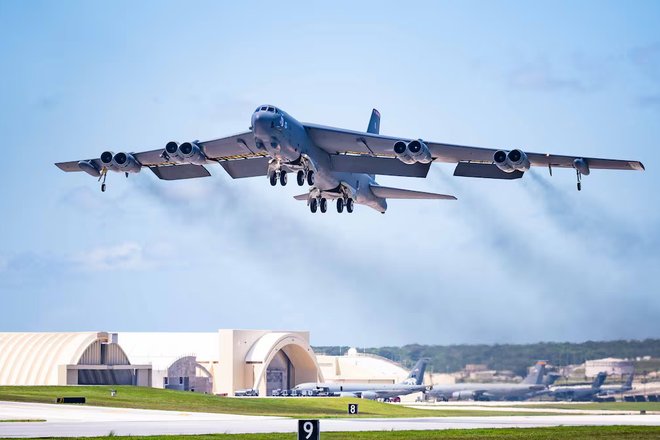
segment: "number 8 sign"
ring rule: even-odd
[[[358,413],[358,404],[354,403],[349,403],[348,406],[348,414],[351,415],[357,415]]]
[[[319,440],[320,436],[319,427],[319,420],[298,420],[298,440]]]

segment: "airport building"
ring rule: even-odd
[[[634,366],[633,362],[628,360],[615,358],[605,358],[603,359],[585,361],[585,376],[590,377],[595,377],[601,372],[605,372],[609,375],[626,375],[634,373]]]
[[[81,332],[77,333],[0,333],[0,385],[95,385],[106,384],[151,386],[151,366],[131,363],[126,354],[118,344],[116,335],[103,332]]]
[[[149,386],[181,390],[230,395],[240,389],[255,389],[262,395],[270,395],[273,389],[288,389],[300,383],[322,381],[324,377],[310,344],[308,332],[222,329],[216,332],[202,333],[133,333],[129,332],[31,333],[0,333],[0,385],[128,385]]]

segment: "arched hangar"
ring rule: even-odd
[[[0,385],[130,385],[151,386],[151,367],[147,365],[132,365],[122,348],[116,343],[116,335],[103,332],[79,332],[59,333],[0,333]]]

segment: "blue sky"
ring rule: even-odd
[[[660,211],[658,207],[660,118],[660,10],[658,2],[405,2],[334,2],[330,5],[306,2],[140,2],[28,2],[0,0],[0,129],[4,159],[0,163],[0,331],[89,330],[208,331],[220,328],[310,329],[313,344],[392,345],[417,342],[444,344],[659,337]],[[391,201],[386,216],[362,207],[353,215],[314,215],[291,197],[300,191],[295,186],[271,188],[265,179],[232,181],[219,166],[212,169],[213,178],[179,182],[160,182],[148,171],[129,178],[111,174],[108,192],[101,194],[95,181],[83,173],[64,174],[52,163],[98,156],[104,149],[134,151],[163,147],[168,140],[210,139],[245,130],[254,107],[273,102],[300,120],[363,130],[373,106],[382,112],[382,133],[451,143],[643,160],[646,173],[594,171],[578,194],[572,171],[535,169],[518,182],[499,182],[453,178],[450,165],[435,165],[428,179],[378,178],[383,184],[455,194],[458,202]]]

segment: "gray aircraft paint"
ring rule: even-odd
[[[545,368],[545,363],[537,362],[522,382],[517,384],[497,383],[465,383],[446,385],[434,385],[432,390],[428,391],[426,395],[440,399],[449,400],[450,398],[459,399],[478,399],[501,400],[521,399],[527,397],[533,393],[547,388],[543,384],[543,379]]]
[[[423,391],[428,388],[423,384],[424,374],[428,360],[425,358],[419,360],[410,372],[406,380],[401,383],[395,384],[354,383],[305,383],[297,385],[294,389],[301,391],[312,391],[325,392],[347,396],[361,397],[366,399],[389,398]]]
[[[380,114],[374,108],[366,132],[362,132],[310,124],[303,124],[275,106],[263,104],[252,113],[250,131],[210,141],[168,142],[164,149],[133,153],[104,151],[99,158],[56,163],[61,170],[68,172],[82,171],[102,181],[101,190],[105,192],[107,172],[111,171],[127,175],[140,172],[146,166],[161,180],[177,180],[211,176],[205,165],[219,163],[234,179],[267,175],[272,185],[286,184],[290,172],[295,173],[299,186],[307,182],[311,187],[305,195],[294,197],[298,200],[306,200],[312,211],[320,204],[322,213],[326,210],[328,201],[336,200],[339,213],[347,204],[352,208],[353,203],[365,205],[382,213],[387,210],[387,198],[410,199],[435,199],[456,200],[454,196],[380,187],[376,182],[374,174],[416,177],[426,177],[432,162],[456,163],[455,176],[503,179],[520,178],[532,165],[553,168],[572,168],[577,172],[578,189],[581,189],[581,177],[589,174],[594,169],[645,170],[642,162],[523,152],[518,149],[507,151],[499,149],[464,146],[380,135]]]

